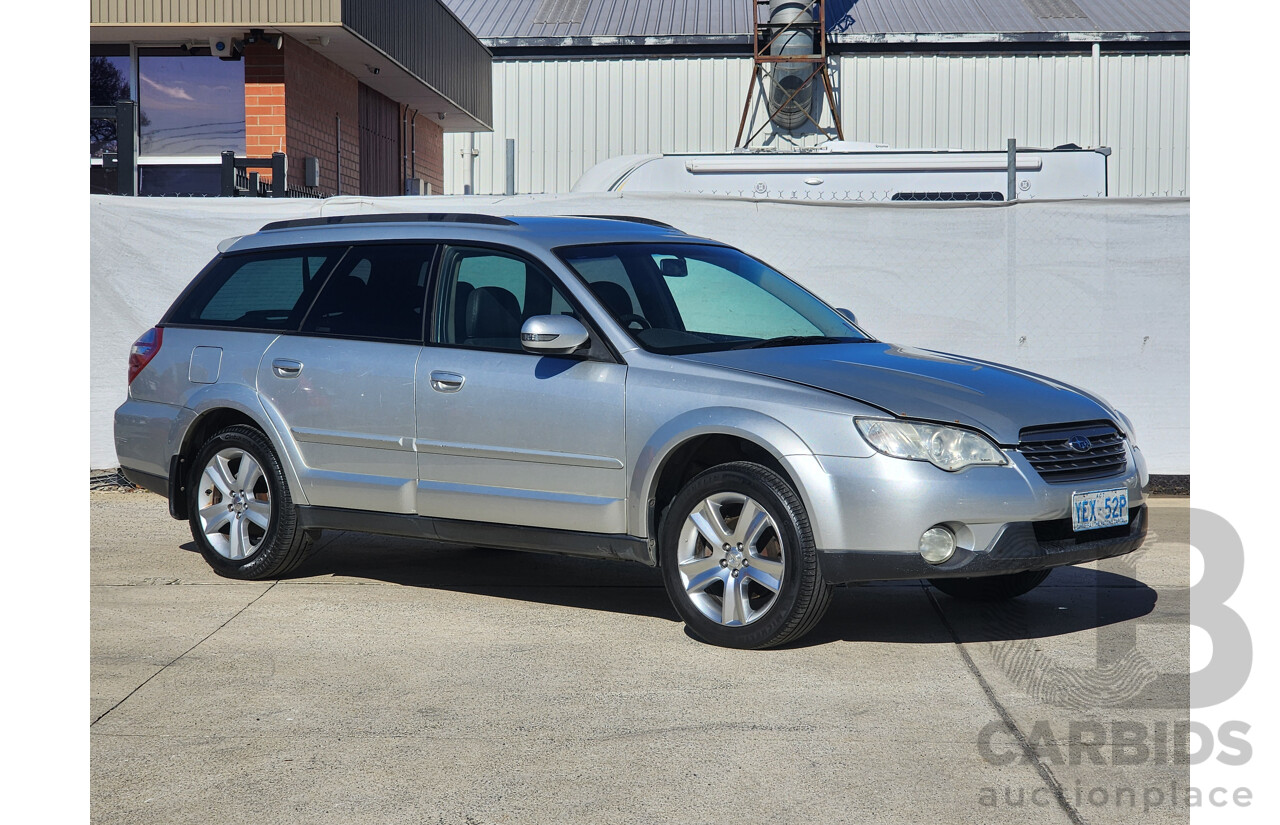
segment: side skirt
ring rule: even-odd
[[[651,567],[656,566],[656,553],[648,540],[622,534],[600,534],[513,525],[434,518],[407,514],[394,514],[326,507],[298,506],[298,525],[303,529],[345,530],[406,537],[449,543],[594,558],[605,558],[640,562]]]

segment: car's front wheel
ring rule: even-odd
[[[278,578],[301,564],[312,545],[312,537],[297,527],[297,515],[279,459],[264,434],[249,426],[237,425],[223,429],[211,437],[200,450],[193,463],[193,477],[188,487],[191,532],[206,561],[221,575],[241,579]]]
[[[955,598],[978,601],[1002,601],[1023,595],[1038,586],[1047,578],[1051,571],[1046,569],[982,577],[929,579],[930,584],[941,591]]]
[[[720,646],[751,649],[772,647],[793,641],[808,633],[824,615],[832,597],[832,586],[821,577],[807,512],[797,494],[781,476],[760,464],[737,462],[711,468],[691,480],[668,507],[659,530],[659,551],[665,586],[676,609],[694,636]]]

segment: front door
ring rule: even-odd
[[[518,339],[522,321],[532,316],[565,313],[580,317],[545,270],[516,253],[490,248],[454,246],[442,249],[433,335],[417,365],[418,430],[418,513],[441,518],[611,534],[626,533],[624,415],[625,365],[583,356],[541,356],[524,352]]]

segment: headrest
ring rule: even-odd
[[[518,341],[522,322],[518,300],[511,292],[500,287],[487,286],[475,288],[467,299],[466,330],[466,339],[512,339]]]
[[[606,306],[615,317],[620,318],[624,316],[634,314],[633,304],[625,288],[618,284],[606,281],[592,283],[590,287],[599,300]]]

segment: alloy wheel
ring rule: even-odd
[[[689,513],[681,529],[677,559],[680,578],[690,602],[708,619],[725,626],[747,625],[764,616],[777,599],[785,573],[785,557],[780,533],[773,519],[761,505],[746,495],[731,492],[709,495]]]
[[[197,498],[201,528],[210,546],[223,558],[239,561],[251,556],[259,549],[271,523],[271,494],[270,487],[258,461],[248,451],[233,447],[215,453],[205,467],[200,478]]]

